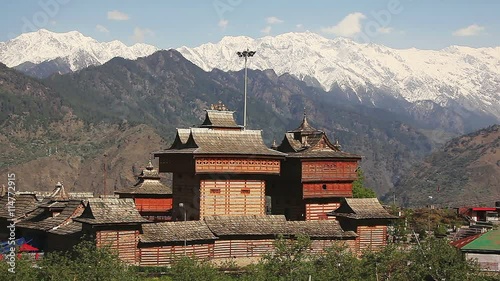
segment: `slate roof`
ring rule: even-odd
[[[277,148],[278,151],[288,153],[287,157],[292,158],[334,158],[357,159],[361,159],[360,155],[344,152],[340,150],[340,146],[338,143],[332,144],[324,132],[316,129],[309,125],[305,113],[301,124],[297,129],[286,132],[281,144]]]
[[[172,195],[172,188],[167,186],[160,182],[160,178],[157,168],[155,170],[150,160],[146,167],[138,177],[138,182],[132,187],[125,188],[115,191],[116,194],[136,194],[149,195],[153,194],[158,195]]]
[[[44,231],[47,231],[62,225],[66,223],[75,217],[81,215],[83,208],[83,202],[80,200],[70,200],[66,205],[60,214],[54,217],[51,216],[51,212],[44,210],[44,208],[39,208],[30,214],[29,214],[27,218],[17,223],[16,226],[22,228],[26,228]]]
[[[487,252],[500,253],[500,228],[495,230],[491,230],[483,234],[461,248],[462,251],[467,252]]]
[[[285,154],[268,148],[264,143],[261,130],[217,130],[206,128],[191,128],[188,140],[184,143],[177,141],[182,138],[178,136],[170,148],[166,150],[155,153],[155,157],[162,154],[174,154],[183,153],[201,155],[208,155],[212,154],[223,155],[239,155],[262,156],[284,157]]]
[[[142,227],[143,232],[140,236],[140,241],[144,243],[172,242],[183,241],[191,241],[212,240],[217,239],[207,226],[203,221],[180,221],[176,222],[165,222],[148,224],[144,224]]]
[[[327,213],[327,215],[340,217],[344,217],[354,219],[394,219],[399,218],[390,214],[384,209],[380,203],[377,198],[346,198],[337,209],[331,212]]]
[[[331,237],[342,238],[354,238],[358,235],[352,231],[343,231],[339,224],[337,220],[319,220],[315,221],[288,221],[286,222],[289,234],[294,235],[302,234],[312,238],[327,238]]]
[[[208,216],[203,219],[210,230],[217,236],[242,236],[251,235],[255,236],[280,235],[296,235],[301,234],[306,235],[312,238],[325,238],[329,237],[344,238],[357,237],[353,231],[344,232],[337,221],[332,220],[316,221],[287,221],[284,215],[248,215],[246,216]]]
[[[106,224],[120,224],[137,223],[148,222],[139,213],[136,208],[133,199],[129,198],[89,198],[84,211],[81,216],[74,219],[75,221],[93,225]]]
[[[217,236],[244,235],[271,235],[288,233],[285,216],[279,215],[268,215],[264,216],[260,215],[249,215],[245,216],[210,216],[204,217],[204,220],[210,230]]]
[[[238,129],[242,129],[242,127],[236,124],[233,114],[234,114],[234,111],[218,110],[206,110],[206,116],[204,121],[200,127],[207,128],[215,128]]]
[[[16,193],[14,196],[15,200],[14,204],[15,208],[15,218],[19,218],[24,216],[36,210],[39,203],[35,194],[33,193]],[[8,196],[0,197],[0,218],[11,219],[10,215],[8,211],[8,202],[9,204]]]
[[[50,233],[60,235],[69,235],[77,233],[82,231],[82,223],[74,221],[72,221],[68,223],[54,228],[48,231]]]

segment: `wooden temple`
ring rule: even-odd
[[[206,111],[205,121],[199,127],[184,129],[178,129],[174,142],[169,149],[154,153],[155,157],[159,157],[159,171],[172,173],[173,199],[173,215],[175,220],[199,220],[212,215],[264,215],[266,208],[266,186],[269,180],[280,175],[280,162],[285,158],[285,154],[266,147],[260,130],[246,130],[236,124],[233,116],[234,112],[226,110],[225,106],[219,104]]]
[[[167,265],[178,255],[193,255],[205,259],[255,258],[274,251],[273,242],[279,235],[291,240],[300,235],[307,235],[312,241],[311,251],[320,252],[336,243],[345,243],[356,253],[369,249],[375,249],[387,244],[387,223],[395,217],[388,214],[376,199],[352,199],[352,185],[361,156],[341,151],[338,142],[332,143],[323,131],[312,128],[305,114],[299,127],[286,133],[280,145],[269,148],[265,145],[260,130],[246,130],[234,121],[234,113],[220,103],[207,110],[201,126],[177,130],[173,144],[167,149],[153,153],[160,160],[157,171],[150,162],[138,177],[137,184],[116,191],[117,198],[89,198],[76,200],[69,197],[62,185],[58,185],[50,197],[40,202],[35,196],[19,195],[18,210],[23,214],[16,218],[19,235],[31,238],[44,251],[68,249],[82,238],[94,240],[97,246],[110,246],[124,262],[141,266],[156,266]],[[160,172],[172,174],[172,188],[160,183]],[[0,211],[0,224],[8,224],[8,214],[3,207]],[[21,198],[35,206],[22,208]],[[6,236],[6,226],[0,235]],[[6,195],[0,201],[6,204]],[[58,239],[68,243],[56,243]]]
[[[132,198],[139,213],[145,218],[151,221],[171,221],[172,205],[172,189],[161,183],[159,174],[157,169],[154,168],[150,160],[148,164],[138,177],[137,183],[133,186],[115,191],[119,198]]]
[[[357,178],[356,172],[361,156],[341,151],[338,142],[332,143],[323,131],[315,129],[309,123],[304,112],[303,120],[299,127],[286,133],[280,145],[275,149],[286,154],[286,161],[282,162],[281,176],[273,181],[268,192],[272,199],[272,214],[284,214],[289,220],[321,220],[329,218],[326,213],[338,208],[342,199],[348,197],[352,197],[352,184]]]

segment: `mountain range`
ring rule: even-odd
[[[58,34],[40,30],[0,44],[0,61],[10,60],[10,68],[0,64],[0,142],[2,146],[0,170],[13,169],[25,174],[23,186],[27,189],[51,189],[53,183],[62,180],[70,185],[69,190],[103,190],[102,164],[106,163],[108,175],[107,190],[132,183],[134,175],[148,158],[151,151],[167,147],[176,128],[199,124],[205,109],[220,100],[236,112],[237,120],[242,123],[243,60],[234,54],[234,50],[255,49],[258,55],[249,59],[249,127],[262,129],[267,144],[281,141],[284,132],[297,126],[305,108],[313,126],[323,130],[334,140],[338,138],[344,150],[365,155],[361,165],[365,171],[367,185],[382,195],[395,188],[399,198],[411,198],[403,191],[410,181],[408,174],[421,159],[453,137],[499,122],[494,101],[498,96],[498,63],[493,60],[488,50],[457,47],[460,52],[475,54],[477,73],[466,78],[479,85],[449,94],[446,84],[429,94],[425,99],[415,99],[404,90],[432,91],[432,83],[455,83],[432,78],[433,71],[424,72],[438,65],[449,70],[449,63],[459,67],[454,70],[465,78],[465,71],[473,71],[473,67],[452,62],[462,55],[449,51],[396,50],[373,44],[361,44],[341,38],[331,40],[312,33],[292,33],[257,39],[242,37],[226,37],[219,43],[168,51],[145,45],[126,46],[118,42],[100,43],[77,32]],[[419,61],[400,54],[428,52],[419,69]],[[419,82],[409,86],[407,78],[395,83],[404,71]],[[324,84],[330,76],[336,81],[332,85]],[[481,69],[479,60],[490,58]],[[483,97],[492,103],[491,107],[485,106]],[[31,46],[30,51],[24,52],[22,46]],[[402,64],[392,63],[391,55]],[[36,44],[46,52],[37,52]],[[20,54],[15,61],[16,48]],[[425,180],[422,175],[415,180]],[[405,204],[413,204],[406,199]]]
[[[18,69],[35,77],[43,78],[55,73],[64,74],[72,71],[76,71],[94,65],[100,65],[115,57],[121,57],[131,59],[150,55],[159,49],[150,45],[139,43],[129,47],[117,40],[109,42],[100,42],[90,37],[85,36],[79,32],[75,31],[64,33],[56,33],[43,29],[34,32],[26,33],[6,42],[0,42],[0,61],[6,65]]]
[[[249,48],[257,51],[256,55],[249,59],[248,68],[262,70],[273,69],[277,75],[289,74],[309,85],[320,88],[332,95],[340,102],[355,103],[388,110],[401,114],[428,126],[428,129],[440,128],[454,134],[462,134],[500,121],[500,48],[475,48],[452,46],[439,51],[411,49],[399,50],[371,43],[361,44],[346,38],[328,39],[311,32],[285,34],[254,39],[247,37],[225,37],[218,43],[208,43],[194,48],[182,47],[177,49],[183,56],[205,71],[216,69],[236,71],[244,68],[243,60],[236,55],[236,51]],[[115,57],[131,59],[149,55],[158,50],[154,45],[138,44],[128,47],[119,41],[99,42],[78,32],[56,33],[41,29],[36,32],[23,34],[9,41],[0,43],[0,61],[33,77],[44,78],[56,73],[63,74],[83,69],[92,65],[100,65]]]
[[[442,207],[459,207],[464,205],[477,206],[494,206],[495,201],[500,201],[500,125],[494,125],[450,140],[444,146],[425,158],[422,162],[417,164],[404,175],[396,185],[395,195],[402,205],[409,206],[415,206],[436,205]]]

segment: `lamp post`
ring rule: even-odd
[[[188,221],[187,220],[187,212],[186,208],[185,208],[183,203],[179,203],[178,207],[184,209],[184,222]],[[186,256],[187,239],[186,235],[185,233],[184,242],[184,255]],[[186,225],[185,226],[186,228]]]
[[[247,107],[247,61],[248,57],[253,57],[256,52],[254,51],[250,51],[247,47],[247,50],[241,52],[237,52],[237,55],[240,57],[244,57],[245,63],[245,68],[244,87],[244,122],[243,126],[245,130],[246,129],[246,125]]]

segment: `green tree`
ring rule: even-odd
[[[361,168],[358,168],[356,171],[357,175],[357,179],[353,182],[353,197],[356,198],[375,198],[377,197],[375,192],[371,189],[364,186],[364,174]]]
[[[345,244],[337,244],[325,250],[324,254],[319,255],[314,263],[315,268],[315,272],[313,280],[361,280],[360,271],[360,261],[349,249]]]
[[[221,272],[212,264],[206,261],[200,260],[194,257],[182,256],[175,260],[172,265],[170,273],[170,276],[173,281],[192,280],[222,281],[227,281],[231,280],[231,277]]]

